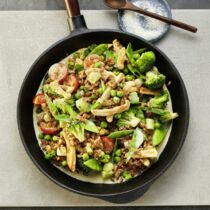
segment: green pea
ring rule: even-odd
[[[55,142],[56,142],[60,139],[56,136],[53,136],[52,140]]]
[[[91,99],[97,99],[97,95],[95,93],[91,95]]]
[[[129,172],[125,171],[124,171],[122,175],[124,177],[125,181],[128,181],[132,179],[132,176]]]
[[[82,156],[82,159],[85,161],[89,159],[89,155],[86,153],[85,152]]]
[[[73,105],[75,102],[76,101],[72,98],[68,100],[67,103],[71,105]]]
[[[124,74],[128,74],[129,72],[130,71],[126,68],[123,70]]]
[[[156,122],[154,125],[155,128],[160,128],[161,124],[160,126],[160,123]]]
[[[98,92],[101,96],[102,95],[104,91],[102,90],[104,89],[100,88],[99,87]]]
[[[115,155],[119,157],[120,157],[122,153],[121,150],[122,149],[118,149],[117,151],[116,149]]]
[[[39,139],[43,139],[44,138],[44,134],[43,133],[39,133],[38,136]]]
[[[51,140],[51,136],[49,135],[45,135],[44,138],[44,140],[48,141]]]
[[[122,116],[123,115],[119,113],[115,115],[114,116],[115,119],[120,119]]]
[[[61,162],[61,165],[64,167],[68,166],[67,165],[67,161],[65,160]]]
[[[101,60],[104,60],[105,58],[102,54],[100,57]]]
[[[117,91],[117,96],[119,97],[123,97],[124,93],[121,91]]]
[[[62,130],[59,134],[61,138],[63,136],[63,132]]]
[[[112,97],[116,96],[117,94],[116,90],[111,90],[110,94],[111,94]]]
[[[113,102],[115,103],[119,103],[120,102],[120,98],[115,96],[114,98],[113,96]]]
[[[46,152],[45,155],[45,159],[49,160],[50,159],[54,158],[56,155],[56,151],[52,150],[53,151]]]
[[[103,163],[108,163],[110,159],[110,155],[106,154],[100,157],[100,161]]]
[[[117,156],[117,157],[114,158],[114,159],[116,163],[120,162],[121,158]]]
[[[141,56],[137,53],[135,53],[133,56],[134,59],[137,59]]]
[[[132,81],[134,77],[132,76],[134,75],[126,75],[125,79],[128,81]]]
[[[75,95],[76,100],[77,99],[80,99],[81,98],[81,94],[78,90]]]
[[[105,128],[107,128],[108,125],[107,122],[103,121],[100,123],[100,127]]]
[[[74,62],[72,61],[68,61],[68,67],[69,69],[73,69],[74,67]]]
[[[85,86],[80,86],[79,90],[80,88],[80,90],[84,90]]]
[[[117,76],[118,76],[120,72],[116,70],[112,72]]]
[[[109,66],[108,70],[111,71],[112,71],[114,67],[113,66]]]
[[[96,62],[94,65],[95,68],[99,68],[102,67],[102,63],[100,62]]]
[[[119,82],[118,87],[123,88],[125,85],[125,83],[120,83]]]

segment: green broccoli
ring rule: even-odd
[[[135,127],[139,124],[140,120],[140,119],[135,116],[137,111],[135,110],[137,109],[131,108],[129,110],[123,113],[121,118],[118,120],[117,125],[119,127],[125,126],[128,127]]]
[[[77,168],[82,171],[84,175],[88,175],[90,173],[91,169],[84,165],[84,160],[83,162],[82,158],[78,158],[76,162],[77,162]]]
[[[75,136],[75,138],[76,138],[81,142],[83,142],[85,139],[85,124],[81,122],[75,122],[74,124],[72,123],[70,127],[68,129],[69,132]]]
[[[150,107],[155,108],[165,108],[166,104],[169,100],[169,95],[167,91],[163,91],[163,94],[161,95],[155,96],[154,98],[150,99],[149,104]]]
[[[146,73],[146,80],[144,84],[147,88],[152,89],[158,89],[162,88],[165,82],[166,77],[162,74],[160,74],[156,68],[153,68],[153,70]]]
[[[161,114],[159,119],[160,121],[160,122],[164,123],[172,120],[178,117],[178,113],[173,113],[169,111],[165,110],[165,111],[162,115]]]
[[[150,111],[158,116],[159,120],[161,123],[165,123],[174,119],[178,117],[178,113],[174,113],[169,111],[170,110],[163,109],[151,108]]]
[[[154,53],[155,52],[150,51],[142,53],[141,57],[135,62],[135,64],[138,68],[140,72],[141,73],[143,74],[151,70],[156,60],[156,57]]]

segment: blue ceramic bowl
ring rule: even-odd
[[[155,42],[159,40],[164,37],[165,33],[166,35],[170,28],[170,25],[140,14],[135,12],[122,10],[118,10],[118,19],[119,27],[122,31],[130,33],[132,33],[151,42]],[[161,15],[171,18],[172,18],[171,8],[170,7],[166,0],[128,0],[131,2],[135,5],[153,12],[157,13],[157,11],[161,12]],[[138,28],[139,30],[136,29]]]

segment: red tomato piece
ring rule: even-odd
[[[67,78],[68,74],[68,69],[66,65],[61,63],[57,63],[53,65],[52,65],[49,70],[48,73],[50,79],[53,80],[57,80],[60,82],[58,83],[63,83],[63,81]]]
[[[105,153],[111,153],[112,152],[114,148],[114,144],[115,144],[113,139],[111,139],[106,136],[101,136],[101,137],[103,144]]]
[[[73,74],[72,74],[68,76],[67,77],[65,81],[64,80],[64,85],[71,86],[72,88],[72,92],[76,92],[78,90],[79,86],[79,81],[77,77]]]
[[[58,133],[60,129],[52,124],[53,123],[46,123],[42,121],[42,123],[41,121],[39,125],[41,130],[44,134],[49,134],[50,135]]]
[[[40,93],[38,94],[34,97],[32,102],[34,103],[32,104],[38,105],[42,105],[40,104],[46,103],[45,97],[43,93]]]

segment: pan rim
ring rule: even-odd
[[[101,198],[120,195],[132,192],[143,188],[148,187],[164,173],[172,164],[175,160],[181,149],[185,141],[189,125],[190,115],[190,111],[189,100],[186,88],[183,80],[179,72],[175,66],[166,54],[152,43],[150,43],[144,39],[133,34],[123,32],[118,30],[106,29],[98,29],[94,30],[84,29],[86,30],[77,31],[58,41],[52,45],[41,54],[34,62],[31,66],[23,80],[21,87],[19,91],[17,103],[17,120],[18,128],[22,143],[28,155],[32,161],[41,172],[52,181],[59,186],[70,191],[83,195]],[[180,82],[183,93],[185,100],[185,107],[187,111],[185,118],[186,118],[181,137],[179,140],[179,144],[176,151],[171,158],[157,174],[147,181],[131,189],[113,193],[100,193],[102,194],[86,192],[82,191],[69,187],[53,177],[41,167],[34,157],[30,152],[26,143],[23,133],[20,120],[20,104],[22,93],[24,89],[25,84],[34,67],[39,60],[48,52],[52,50],[52,49],[66,40],[77,36],[79,35],[83,35],[91,33],[97,33],[99,32],[105,32],[112,33],[114,32],[126,35],[137,39],[143,42],[161,54],[172,67],[174,71]],[[101,184],[102,186],[107,185],[105,184]],[[98,184],[90,183],[96,185]],[[80,181],[82,180],[77,180]],[[117,184],[112,184],[115,185]]]

